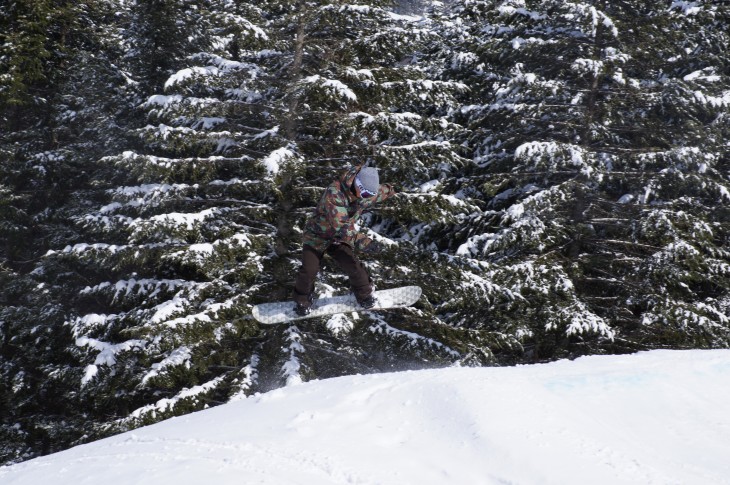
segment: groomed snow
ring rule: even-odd
[[[730,350],[710,351],[657,351],[625,356],[597,356],[540,365],[505,368],[456,368],[337,378],[291,386],[5,468],[0,468],[0,481],[3,485],[74,484],[112,485],[253,484],[391,484],[396,485],[557,484],[730,484]]]

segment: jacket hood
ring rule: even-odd
[[[355,178],[363,166],[359,165],[358,166],[354,166],[349,169],[341,176],[340,180],[344,187],[348,189],[353,185]]]
[[[359,166],[354,166],[344,172],[340,178],[340,182],[342,187],[343,192],[348,195],[348,199],[353,200],[357,199],[357,198],[351,189],[354,183],[355,178],[362,167],[361,165],[357,165]]]

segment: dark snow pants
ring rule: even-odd
[[[294,292],[294,301],[303,305],[308,306],[310,302],[310,296],[314,287],[314,282],[318,273],[325,253],[330,255],[349,278],[351,287],[358,301],[368,297],[373,291],[372,283],[364,266],[355,255],[353,250],[349,245],[343,243],[339,244],[331,244],[323,254],[305,243],[303,250],[301,267],[296,280]]]

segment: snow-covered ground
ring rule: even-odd
[[[492,484],[654,484],[713,485],[730,483],[730,350],[709,351],[658,351],[626,356],[590,357],[548,364],[507,368],[458,368],[338,378],[295,385],[9,467],[0,468],[0,482],[4,485],[91,484],[95,485],[272,484],[391,484],[395,485]]]

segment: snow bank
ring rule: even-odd
[[[10,467],[0,468],[0,482],[5,485],[38,484],[203,484],[391,484],[396,485],[561,484],[730,484],[730,413],[730,350],[710,351],[658,351],[626,356],[601,356],[541,365],[502,368],[459,368],[348,377],[296,385],[252,397]]]

